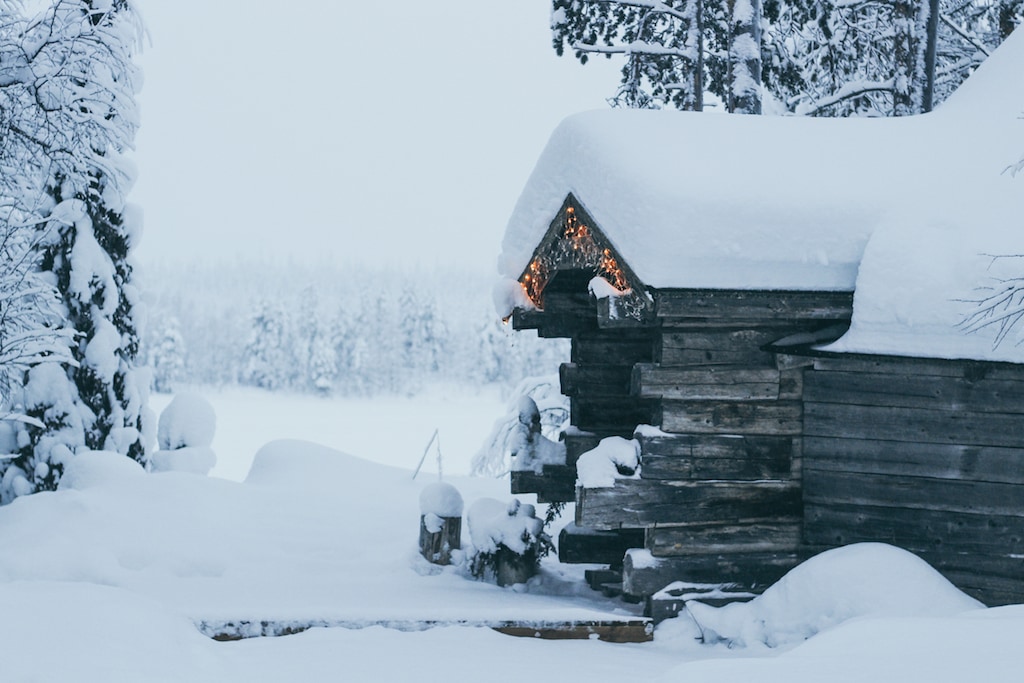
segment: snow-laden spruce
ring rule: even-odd
[[[140,214],[125,203],[135,172],[127,158],[138,123],[134,97],[142,78],[132,59],[141,34],[140,22],[127,0],[66,0],[46,6],[28,3],[5,9],[0,16],[0,87],[4,145],[0,154],[0,204],[7,216],[33,228],[33,262],[44,274],[61,304],[60,316],[78,335],[69,345],[70,361],[63,366],[63,381],[54,372],[34,367],[26,374],[25,392],[4,397],[10,407],[32,419],[21,423],[16,458],[3,461],[5,486],[0,494],[3,501],[26,489],[54,489],[70,454],[81,448],[111,450],[144,463],[148,436],[146,423],[148,379],[134,368],[139,343],[135,309],[140,298],[133,282],[133,267],[129,253],[140,235]],[[40,317],[40,327],[50,322]]]

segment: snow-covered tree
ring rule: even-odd
[[[704,91],[718,95],[731,112],[760,113],[761,58],[760,54],[761,0],[554,0],[552,17],[553,45],[560,56],[568,49],[584,64],[593,55],[624,55],[621,86],[614,100],[626,106],[647,108],[667,104],[688,110],[702,110]]]
[[[926,111],[949,95],[1019,22],[1024,11],[1023,0],[765,0],[748,4],[748,0],[553,0],[552,28],[555,50],[560,54],[569,49],[584,64],[594,54],[625,57],[621,83],[614,102],[630,107],[674,106],[681,109],[702,109],[704,91],[718,96],[730,111],[758,112],[754,97],[759,83],[780,110],[815,115],[904,115]]]
[[[134,367],[139,344],[135,312],[137,301],[129,255],[136,232],[136,218],[125,202],[134,174],[124,155],[131,149],[137,121],[134,97],[140,78],[132,59],[142,27],[127,0],[57,0],[33,17],[25,13],[39,3],[6,4],[0,20],[0,107],[4,148],[3,196],[12,202],[19,213],[32,218],[41,233],[35,243],[38,266],[60,295],[63,316],[79,336],[70,350],[74,361],[63,368],[51,365],[31,369],[25,389],[25,412],[43,426],[25,426],[18,458],[11,464],[32,490],[54,486],[70,453],[81,447],[112,450],[144,462],[146,382]]]
[[[176,385],[184,378],[186,350],[184,339],[181,330],[181,325],[177,317],[172,316],[163,322],[155,339],[151,344],[148,355],[149,365],[152,370],[153,387],[156,392],[169,393],[174,391]]]
[[[287,374],[291,366],[292,355],[289,351],[286,330],[286,318],[283,308],[264,301],[252,318],[249,338],[245,347],[241,377],[243,383],[267,389],[279,389],[287,386]]]

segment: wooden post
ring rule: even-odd
[[[431,563],[441,565],[447,565],[451,563],[451,551],[461,549],[461,517],[440,517],[433,513],[421,514],[419,542],[421,554]]]

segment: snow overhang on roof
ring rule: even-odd
[[[1024,154],[1024,90],[1019,87],[1019,72],[1024,66],[1024,31],[1013,34],[944,105],[932,114],[894,119],[826,119],[607,109],[568,117],[553,133],[513,211],[503,241],[498,270],[511,281],[520,278],[568,194],[578,198],[617,253],[643,283],[653,288],[688,288],[857,291],[850,338],[858,350],[870,352],[881,334],[904,340],[882,353],[986,357],[978,348],[934,354],[922,340],[938,330],[952,337],[965,337],[955,321],[938,312],[935,301],[963,300],[978,294],[968,285],[985,275],[948,277],[941,271],[950,260],[930,258],[945,244],[965,253],[988,254],[986,244],[1024,254],[1024,180],[1002,172]],[[922,306],[943,318],[926,332],[912,321],[921,318]],[[872,310],[871,334],[861,334],[857,318]],[[880,241],[869,261],[863,256],[875,232]],[[927,296],[907,282],[932,282]],[[957,268],[984,269],[980,262],[958,263]],[[1012,358],[1024,363],[1019,346]],[[899,230],[899,240],[884,236]],[[960,342],[947,340],[953,350]]]

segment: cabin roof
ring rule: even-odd
[[[923,116],[883,119],[839,119],[721,115],[667,111],[605,110],[572,115],[554,131],[514,209],[503,240],[499,269],[504,278],[518,279],[568,194],[575,196],[626,263],[648,287],[677,288],[855,291],[854,325],[835,350],[1024,361],[1024,349],[1011,342],[993,350],[991,335],[966,335],[955,325],[965,314],[965,304],[991,276],[989,254],[1024,254],[1024,179],[1003,172],[1024,153],[1024,89],[1019,88],[1019,70],[1024,64],[1024,32],[1015,32],[937,111]]]

